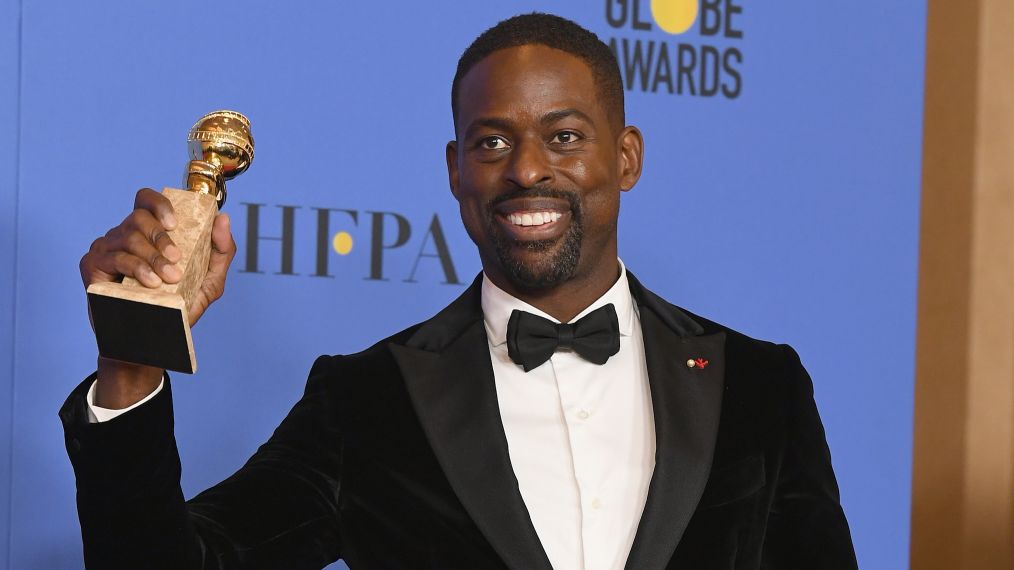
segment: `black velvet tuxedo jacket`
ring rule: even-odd
[[[61,410],[68,449],[76,474],[85,559],[89,568],[319,568],[340,557],[352,568],[496,568],[541,569],[550,567],[518,489],[499,412],[483,320],[478,279],[463,295],[433,318],[389,338],[358,354],[319,358],[312,367],[304,395],[271,437],[236,474],[186,503],[182,495],[169,383],[152,401],[107,423],[88,424],[85,396],[91,377],[73,392]],[[629,569],[849,569],[857,566],[809,379],[792,348],[758,341],[689,314],[657,297],[630,276],[630,286],[640,312],[656,433],[656,462],[645,507],[627,564]],[[706,368],[688,367],[688,359],[707,359]]]

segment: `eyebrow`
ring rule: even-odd
[[[465,139],[473,135],[475,130],[484,127],[496,130],[505,131],[510,130],[514,127],[514,123],[508,119],[495,117],[486,117],[482,118],[478,118],[468,125],[465,132]],[[553,111],[546,114],[539,119],[540,124],[544,126],[550,125],[566,118],[573,117],[584,121],[588,123],[593,123],[592,119],[585,113],[575,108],[567,108],[559,110]]]
[[[545,115],[540,119],[540,123],[545,126],[569,117],[575,117],[586,122],[591,123],[593,122],[589,116],[583,112],[575,108],[564,109],[550,112]]]
[[[479,118],[469,124],[465,132],[465,138],[471,137],[478,128],[485,127],[502,131],[510,130],[512,127],[512,123],[506,119],[491,117]]]

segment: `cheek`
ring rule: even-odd
[[[566,169],[570,176],[572,178],[576,181],[590,181],[589,179],[595,178],[594,174],[589,168],[588,164],[584,159],[576,158],[566,165]]]
[[[478,243],[484,239],[486,223],[486,211],[484,205],[484,201],[473,195],[467,194],[463,194],[459,200],[459,212],[464,227],[469,236],[474,242]]]
[[[615,232],[619,210],[619,190],[604,187],[599,188],[585,195],[583,202],[583,224],[585,229],[589,234],[607,237]]]
[[[597,193],[606,188],[615,187],[616,183],[611,163],[607,162],[603,157],[597,154],[591,155],[581,155],[565,157],[557,164],[558,171],[571,186],[582,190],[589,195]]]

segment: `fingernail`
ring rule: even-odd
[[[165,249],[164,253],[167,259],[174,262],[178,261],[181,257],[181,253],[178,247],[170,243]]]
[[[164,226],[168,229],[174,228],[177,224],[177,219],[173,213],[167,213],[164,217]]]
[[[139,280],[140,280],[150,287],[156,287],[162,283],[161,279],[150,267],[145,267],[139,270]]]
[[[178,280],[182,275],[180,269],[175,265],[167,265],[163,270],[167,278],[174,280]]]

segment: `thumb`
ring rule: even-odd
[[[200,299],[191,306],[189,321],[194,324],[208,306],[223,295],[228,269],[237,251],[237,247],[231,232],[231,221],[227,214],[221,213],[216,216],[212,230],[212,243],[208,269],[200,290]]]

